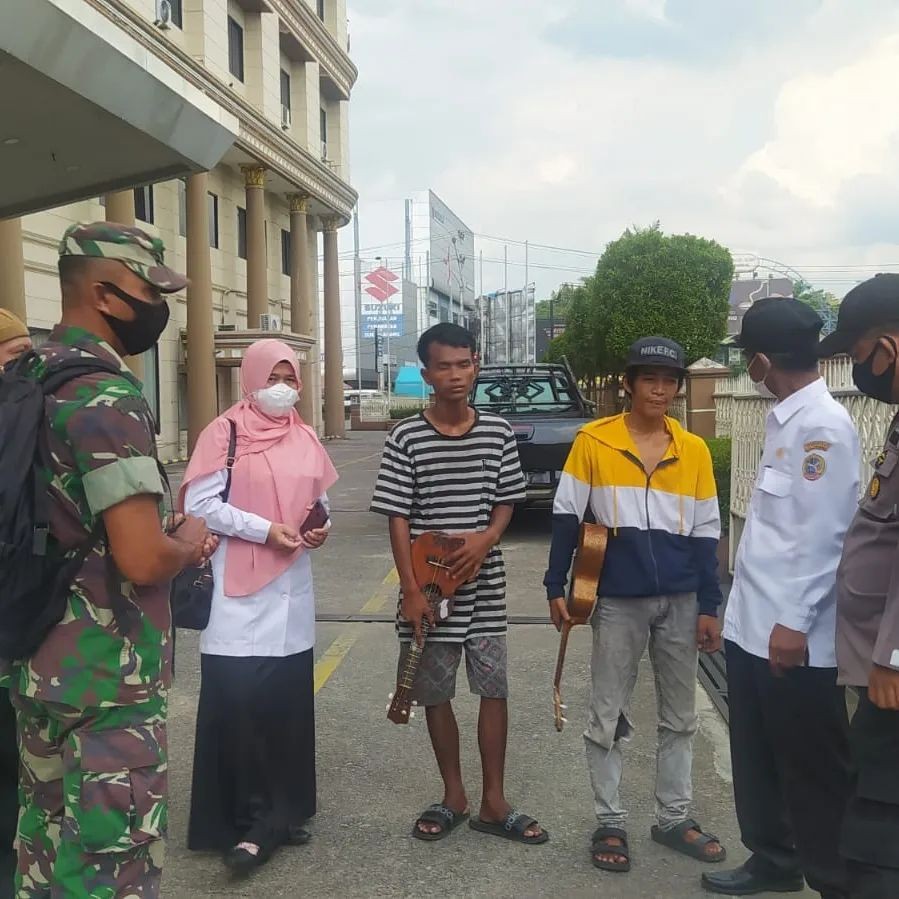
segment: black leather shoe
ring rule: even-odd
[[[223,859],[224,863],[234,874],[245,876],[266,863],[272,855],[271,849],[260,846],[258,852],[254,853],[242,847],[241,843],[225,852]]]
[[[736,896],[748,896],[768,892],[801,892],[805,887],[804,878],[800,875],[785,877],[772,876],[753,872],[744,865],[734,869],[725,871],[704,873],[701,879],[703,889],[716,894]]]

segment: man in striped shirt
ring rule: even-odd
[[[402,670],[413,639],[422,644],[422,620],[434,623],[434,615],[413,574],[410,542],[424,532],[441,531],[463,537],[463,546],[446,558],[454,573],[463,577],[451,615],[428,635],[412,695],[426,710],[429,733],[444,786],[443,800],[427,808],[414,823],[413,836],[423,840],[440,840],[471,815],[461,773],[458,729],[451,702],[455,694],[456,672],[464,651],[470,690],[481,697],[478,733],[483,772],[482,800],[478,816],[468,822],[473,829],[530,844],[545,843],[549,836],[532,817],[514,811],[504,796],[504,763],[507,733],[507,708],[505,574],[499,542],[510,521],[514,504],[525,500],[525,485],[512,428],[503,418],[471,408],[468,398],[478,369],[473,335],[456,324],[440,323],[424,333],[417,344],[425,381],[433,388],[435,401],[428,410],[399,424],[386,441],[371,507],[372,511],[388,516],[392,549],[401,584],[397,626],[401,646],[398,670]]]

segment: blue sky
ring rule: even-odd
[[[899,4],[887,0],[494,0],[348,0],[352,54],[361,72],[351,105],[351,179],[360,192],[362,247],[396,244],[363,255],[400,253],[404,196],[431,187],[479,234],[598,252],[627,227],[659,221],[666,231],[695,233],[716,239],[734,250],[779,259],[840,294],[887,262],[899,269],[899,112],[892,87],[899,82]],[[594,266],[595,257],[533,249],[530,256],[540,294]],[[514,283],[523,279],[523,247],[509,244]],[[485,265],[485,288],[502,286],[501,265]],[[502,243],[480,241],[487,258],[502,257]],[[342,250],[352,248],[349,228],[342,234]]]

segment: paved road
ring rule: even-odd
[[[442,795],[423,720],[402,729],[386,722],[385,705],[395,672],[396,644],[392,624],[328,622],[319,625],[316,651],[319,805],[310,846],[282,849],[265,868],[248,881],[230,880],[216,855],[187,852],[185,840],[199,671],[196,634],[179,632],[177,670],[170,711],[171,797],[170,844],[163,893],[178,899],[218,896],[315,897],[410,897],[438,893],[461,897],[519,896],[699,897],[700,864],[660,848],[649,839],[653,807],[655,704],[648,662],[644,664],[633,705],[638,731],[628,753],[623,794],[632,811],[630,824],[634,869],[628,876],[599,872],[589,865],[588,842],[594,823],[581,734],[586,713],[589,633],[582,627],[572,635],[566,672],[566,695],[571,723],[561,735],[552,728],[551,681],[557,647],[556,633],[544,625],[514,625],[510,635],[511,724],[507,782],[508,797],[550,829],[552,841],[541,847],[522,847],[462,828],[441,843],[421,843],[408,835],[417,813]],[[395,600],[395,578],[383,519],[366,511],[384,435],[360,434],[328,447],[342,478],[332,493],[334,532],[314,561],[319,614],[391,613]],[[721,836],[736,861],[743,859],[733,815],[726,729],[701,690],[702,724],[696,743],[695,773],[696,815],[703,825]],[[540,584],[546,559],[549,517],[544,511],[518,514],[504,544],[509,580],[510,614],[544,616],[546,608]],[[476,700],[468,694],[463,675],[457,706],[470,799],[477,804],[480,792],[476,736]]]

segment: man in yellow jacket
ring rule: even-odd
[[[624,386],[631,400],[629,412],[590,423],[576,437],[557,490],[553,511],[553,536],[545,582],[552,620],[558,628],[566,617],[565,587],[580,525],[589,507],[596,522],[609,527],[609,539],[593,626],[592,687],[589,722],[584,735],[598,823],[592,839],[592,863],[601,870],[624,871],[631,869],[625,813],[619,793],[622,770],[622,744],[634,734],[628,708],[641,659],[648,642],[658,690],[659,732],[656,801],[657,824],[652,828],[653,840],[705,862],[722,862],[726,853],[718,840],[688,815],[692,796],[692,746],[697,724],[695,698],[698,651],[713,652],[721,646],[717,610],[722,599],[716,570],[720,520],[710,453],[705,443],[666,414],[684,380],[686,369],[684,348],[670,339],[649,336],[634,343],[628,355]]]

